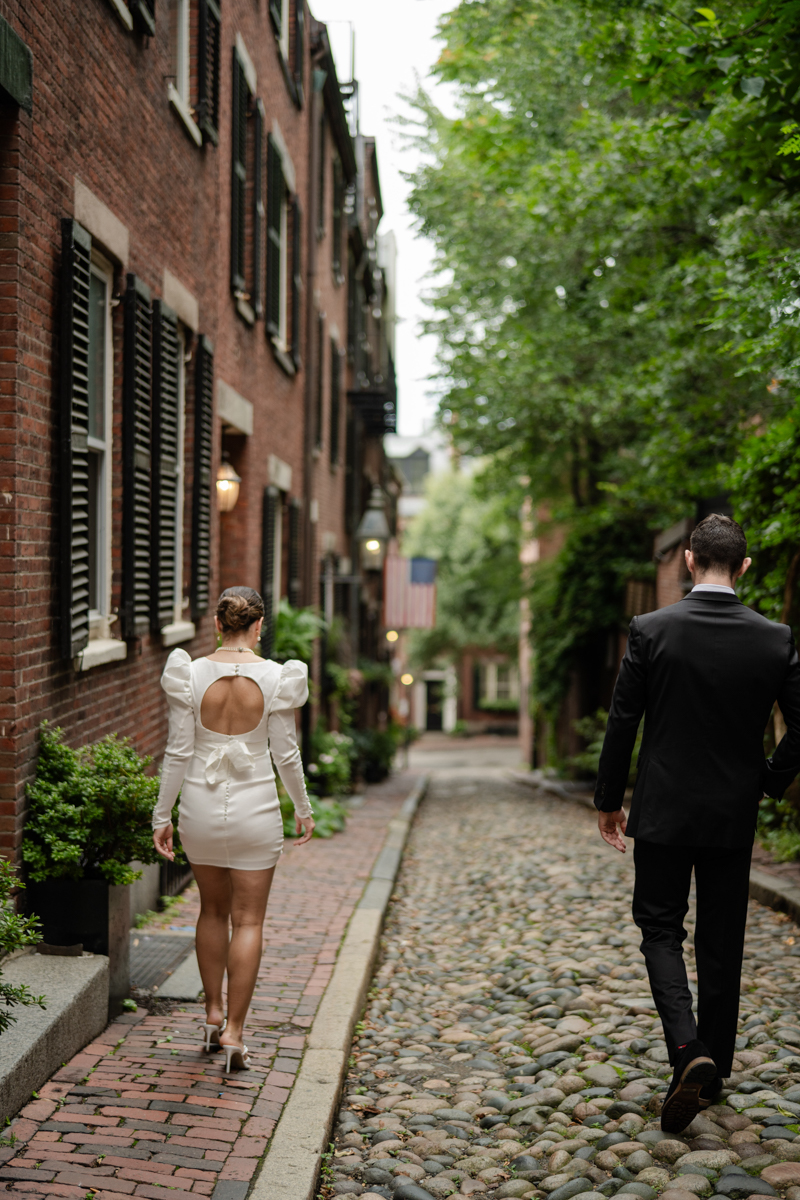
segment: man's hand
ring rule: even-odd
[[[611,846],[624,854],[627,848],[623,839],[626,828],[626,816],[624,810],[621,808],[614,812],[599,812],[598,819],[598,828],[603,839]]]

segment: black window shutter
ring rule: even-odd
[[[343,277],[342,266],[342,232],[343,224],[344,190],[342,166],[337,155],[334,159],[333,171],[332,226],[332,269],[334,277],[337,283],[341,282]]]
[[[294,21],[294,79],[296,91],[296,97],[298,104],[302,105],[304,98],[304,62],[305,40],[305,9],[304,0],[295,0]]]
[[[285,187],[280,153],[273,139],[269,135],[267,157],[267,235],[265,307],[266,331],[270,336],[277,337],[280,333],[281,275],[281,234],[283,199]]]
[[[323,432],[323,395],[325,344],[325,318],[320,312],[317,317],[317,339],[315,371],[316,369],[314,420],[314,445],[318,447],[322,446]]]
[[[275,623],[274,618],[274,586],[276,546],[275,537],[276,519],[280,497],[278,489],[272,485],[264,489],[263,506],[262,539],[262,565],[261,592],[265,610],[265,615],[262,628],[261,643],[262,655],[266,658],[270,658],[274,650]]]
[[[128,0],[129,8],[135,24],[139,30],[149,36],[155,35],[155,16],[156,0]]]
[[[221,53],[221,14],[218,0],[198,0],[198,89],[197,120],[205,141],[217,145],[219,141],[219,88]]]
[[[295,368],[299,370],[301,363],[300,343],[301,323],[301,303],[302,287],[301,260],[302,245],[301,241],[302,231],[302,214],[298,197],[294,195],[292,206],[292,290],[291,313],[291,350],[292,358]]]
[[[288,504],[288,599],[292,607],[298,607],[300,598],[300,511],[301,507],[299,499],[293,497]]]
[[[194,450],[193,518],[192,527],[192,573],[191,596],[193,619],[207,613],[209,602],[211,547],[211,473],[213,414],[213,348],[210,340],[203,336],[199,342],[196,360]]]
[[[316,230],[318,238],[324,237],[326,228],[326,205],[327,201],[326,190],[327,166],[327,122],[324,114],[320,117],[319,132],[318,163]]]
[[[330,411],[330,431],[329,450],[331,465],[339,462],[341,410],[341,358],[338,346],[332,338],[330,343],[331,351]]]
[[[245,252],[246,218],[245,208],[247,179],[247,123],[248,89],[243,67],[235,48],[233,54],[232,110],[232,182],[231,205],[231,288],[234,293],[243,293],[246,287],[245,270]]]
[[[269,10],[271,19],[276,33],[280,37],[282,30],[282,4],[281,0],[269,0]]]
[[[179,547],[177,521],[178,510],[180,415],[179,380],[181,344],[179,339],[176,315],[159,300],[153,305],[153,456],[151,586],[151,628],[156,633],[174,621],[175,587]]]
[[[263,103],[259,98],[254,105],[254,168],[253,207],[253,263],[251,297],[251,304],[257,316],[263,315],[261,272],[262,268],[262,249],[263,223],[265,213],[263,191],[263,145],[265,112]]]
[[[72,659],[87,646],[89,633],[89,479],[88,456],[88,382],[91,237],[76,221],[66,218],[62,223],[62,269],[60,372],[61,400],[61,450],[60,457],[61,491],[60,604],[62,657]]]
[[[128,638],[140,635],[149,627],[150,611],[151,502],[151,302],[149,289],[134,275],[128,274],[125,298],[124,323],[123,400],[123,568],[121,616],[122,636]]]

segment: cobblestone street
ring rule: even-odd
[[[800,1025],[797,1012],[800,977],[800,934],[788,918],[751,901],[735,1069],[721,1103],[709,1108],[679,1137],[661,1133],[657,1117],[671,1071],[630,914],[633,865],[630,851],[624,858],[600,841],[592,811],[507,782],[499,769],[466,770],[438,770],[414,825],[388,919],[384,946],[363,1024],[356,1040],[332,1155],[325,1167],[321,1196],[427,1200],[456,1194],[567,1200],[585,1193],[690,1200],[694,1196],[784,1195],[800,1200]],[[690,943],[686,948],[691,979],[695,967]]]

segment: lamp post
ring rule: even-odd
[[[382,568],[390,535],[390,531],[384,509],[384,496],[380,487],[374,485],[367,508],[363,515],[356,531],[356,536],[359,546],[362,569],[366,571],[378,571]]]

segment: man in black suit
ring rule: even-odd
[[[600,761],[595,799],[601,835],[612,847],[625,851],[624,834],[635,838],[633,916],[642,933],[642,950],[674,1073],[661,1113],[662,1130],[680,1132],[714,1097],[731,1070],[736,1035],[750,861],[760,797],[780,797],[800,769],[800,665],[790,628],[765,619],[738,600],[733,586],[750,565],[743,530],[729,517],[712,514],[695,527],[685,559],[695,587],[681,602],[631,620],[628,643],[617,680]],[[698,1019],[695,1023],[682,950],[692,870],[696,879],[697,913],[694,941],[698,976]],[[763,734],[776,700],[788,728],[771,759],[764,760]],[[622,805],[638,725],[644,713],[645,725],[628,825]]]

